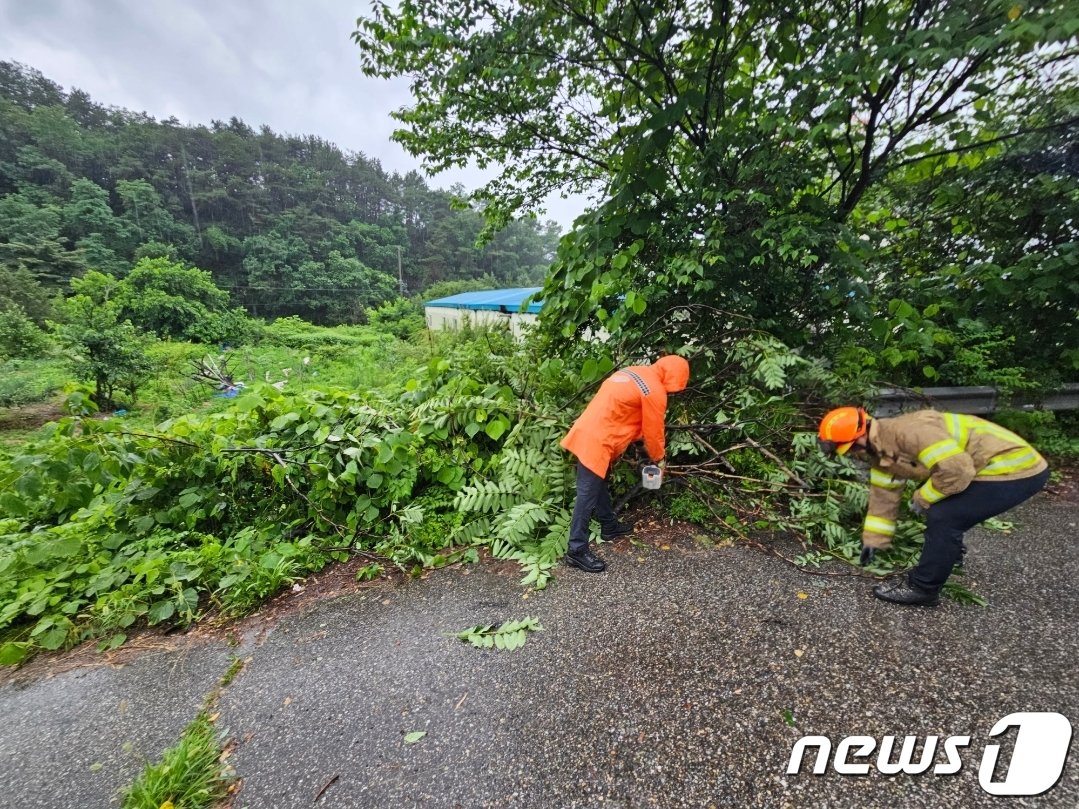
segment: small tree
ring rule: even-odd
[[[54,325],[55,331],[62,344],[70,353],[72,372],[81,380],[93,382],[95,386],[94,401],[101,410],[113,410],[116,390],[125,393],[131,402],[135,399],[137,388],[150,374],[153,367],[146,354],[148,339],[138,333],[129,321],[119,319],[119,308],[116,302],[107,299],[99,301],[86,294],[78,294],[62,303],[63,323]]]

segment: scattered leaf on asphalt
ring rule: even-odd
[[[804,592],[798,592],[796,597],[802,600],[808,599],[808,594]]]
[[[783,717],[786,724],[791,727],[795,726],[794,716],[790,709],[785,709],[783,713]]]
[[[800,649],[796,649],[795,648],[794,653],[796,657],[800,657],[804,654],[804,650]]]
[[[96,762],[91,764],[89,768],[91,772],[96,772],[102,769],[104,765],[100,762]]]
[[[404,740],[404,744],[414,744],[426,735],[426,731],[414,731],[405,735]]]

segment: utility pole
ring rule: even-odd
[[[399,279],[399,294],[403,297],[405,294],[405,288],[403,280],[402,267],[402,261],[401,246],[398,244],[397,249]]]

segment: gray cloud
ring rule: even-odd
[[[367,11],[367,4],[332,0],[92,0],[0,0],[0,59],[24,62],[68,89],[76,87],[88,92],[95,101],[194,124],[239,117],[252,126],[267,125],[281,134],[313,134],[379,161],[387,171],[422,170],[418,162],[389,139],[395,124],[389,113],[410,103],[407,81],[370,80],[360,72],[358,49],[350,39],[357,16]],[[547,203],[548,214],[566,229],[587,204],[581,196],[563,200],[554,195]],[[474,188],[491,175],[473,168],[445,172],[430,179],[432,185],[447,188],[455,182]]]

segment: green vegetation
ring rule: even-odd
[[[220,762],[222,750],[215,727],[206,712],[202,712],[184,731],[178,743],[164,751],[159,762],[148,765],[136,781],[124,791],[122,809],[160,809],[167,807],[178,809],[209,809],[226,797],[229,780],[229,768]]]
[[[105,419],[74,415],[48,426],[11,458],[0,462],[0,576],[0,662],[16,663],[38,649],[58,649],[89,638],[99,638],[103,649],[123,643],[132,629],[147,624],[188,625],[209,611],[238,616],[257,607],[268,595],[329,563],[358,553],[367,560],[361,579],[394,569],[412,572],[477,557],[478,548],[521,564],[523,585],[545,588],[566,545],[573,491],[572,471],[557,443],[578,411],[578,393],[599,382],[616,364],[598,344],[571,361],[546,355],[540,339],[517,343],[503,332],[478,332],[439,338],[427,360],[386,371],[381,386],[346,390],[313,378],[315,361],[274,383],[254,382],[230,399],[174,416],[154,427],[136,427],[128,417]],[[739,535],[756,529],[785,530],[816,544],[830,557],[855,560],[865,488],[852,464],[820,457],[811,433],[790,434],[791,426],[807,422],[798,391],[839,391],[838,381],[822,364],[800,357],[765,335],[748,335],[723,351],[726,375],[712,380],[712,393],[676,402],[671,428],[672,476],[683,478],[710,530]],[[296,345],[366,352],[386,338],[366,328],[319,329],[288,321],[268,328]],[[895,549],[877,558],[878,573],[906,564],[918,553],[919,530],[903,522]],[[394,351],[379,348],[383,362],[396,364],[417,346],[402,343]]]
[[[491,648],[508,651],[513,651],[520,648],[526,643],[529,633],[544,630],[538,620],[532,617],[527,617],[522,619],[504,622],[500,624],[478,625],[454,634],[454,637],[466,642],[477,648]]]
[[[397,139],[435,168],[476,162],[506,168],[466,202],[429,188],[417,174],[387,176],[377,164],[313,138],[281,137],[237,121],[192,127],[98,106],[24,67],[0,62],[0,403],[63,409],[65,416],[0,446],[0,596],[0,663],[93,638],[109,649],[145,625],[187,625],[210,612],[237,616],[328,562],[361,556],[360,580],[476,559],[481,550],[520,563],[524,584],[542,590],[564,550],[573,494],[572,468],[557,443],[596,385],[613,368],[675,350],[692,359],[692,388],[671,410],[669,482],[654,503],[723,535],[786,533],[806,543],[799,565],[857,559],[866,486],[849,460],[822,458],[812,439],[816,417],[837,402],[870,403],[878,386],[975,383],[1032,392],[1074,379],[1079,341],[1079,178],[1073,150],[1079,89],[1079,10],[1061,0],[1031,8],[996,0],[966,4],[869,0],[842,14],[831,4],[659,2],[522,2],[503,9],[435,0],[376,7],[355,33],[371,76],[413,76],[414,107],[401,111]],[[440,337],[425,333],[421,301],[470,288],[544,283],[541,327],[524,342],[480,329]],[[552,188],[597,190],[597,204],[566,237],[525,217]],[[1054,454],[1077,455],[1076,416],[1017,412],[1000,418]],[[902,520],[894,548],[873,560],[873,574],[907,567],[920,552],[919,522]],[[615,470],[617,494],[636,482],[626,463]]]
[[[1074,2],[868,0],[851,4],[770,0],[748,3],[528,0],[508,6],[436,0],[422,3],[375,3],[353,33],[367,75],[410,80],[414,103],[397,113],[396,141],[432,166],[464,165],[471,160],[505,168],[475,194],[495,226],[538,206],[551,188],[595,191],[598,201],[563,240],[543,292],[546,329],[569,340],[600,328],[631,344],[674,349],[694,337],[710,346],[744,325],[766,331],[793,349],[830,359],[839,375],[872,383],[1048,385],[1068,382],[1079,365],[1079,238],[1079,180],[1074,151],[1079,84],[1079,9]]]
[[[235,657],[215,688],[205,698],[203,707],[195,719],[185,728],[177,744],[165,750],[157,763],[148,763],[139,777],[122,791],[123,809],[207,809],[217,806],[227,797],[230,785],[235,779],[235,772],[224,761],[225,735],[217,731],[214,724],[218,715],[213,712],[222,692],[244,668],[244,661]]]
[[[374,159],[347,153],[316,137],[279,136],[265,126],[256,130],[236,118],[188,127],[173,119],[159,122],[143,114],[97,104],[80,91],[67,92],[32,68],[0,61],[0,313],[19,303],[32,321],[41,325],[49,317],[48,298],[89,269],[122,279],[146,258],[197,267],[251,315],[268,319],[294,314],[320,324],[365,323],[366,312],[396,298],[403,290],[415,295],[436,282],[490,277],[492,287],[541,283],[560,234],[556,224],[528,218],[512,224],[483,247],[475,243],[484,221],[475,207],[456,205],[465,189],[432,190],[417,172],[387,174]],[[202,282],[192,274],[183,285],[155,286],[155,273],[144,271],[155,294],[130,304],[173,332],[194,330],[199,340],[218,340],[187,319],[185,308],[220,303],[219,295],[198,287]]]

